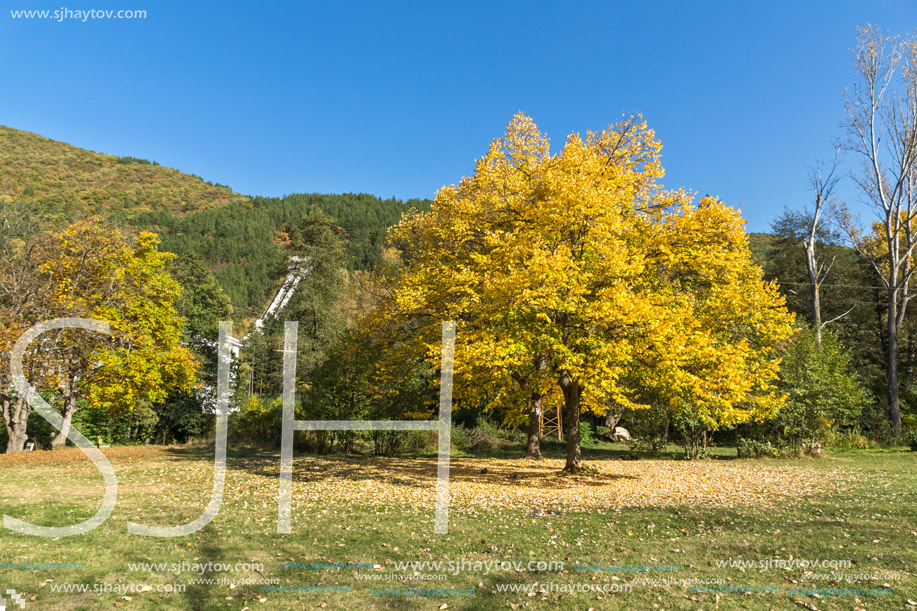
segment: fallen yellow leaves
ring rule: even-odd
[[[765,461],[731,461],[611,460],[590,462],[590,473],[578,476],[560,476],[563,460],[526,461],[519,459],[455,458],[451,460],[450,491],[453,511],[516,509],[570,511],[670,505],[719,506],[755,505],[764,507],[790,499],[810,499],[830,490],[841,490],[850,484],[851,473],[800,465],[772,464]],[[300,456],[294,460],[294,511],[303,511],[320,506],[399,506],[420,511],[433,511],[437,464],[435,458],[392,458],[361,456]],[[171,448],[105,449],[118,472],[122,511],[140,511],[141,499],[154,490],[161,508],[203,507],[209,498],[213,474],[212,458],[209,462],[200,455],[184,455]],[[225,503],[275,511],[280,461],[271,455],[228,459]],[[77,449],[49,453],[28,453],[0,457],[0,469],[20,469],[26,461],[32,463],[27,478],[37,483],[53,475],[49,471],[64,468],[72,478],[95,481],[98,473]],[[90,485],[83,493],[92,496],[97,485]]]
[[[760,463],[707,461],[685,462],[655,460],[594,462],[595,473],[576,477],[559,476],[564,460],[547,460],[536,463],[522,460],[461,458],[451,460],[450,493],[453,508],[585,510],[631,506],[680,505],[726,506],[739,505],[767,505],[786,499],[808,497],[825,490],[834,479],[830,473],[803,467],[769,465]],[[416,507],[433,507],[436,461],[432,459],[364,458],[321,458],[309,457],[296,460],[294,476],[294,497],[300,505],[324,503],[329,499],[348,504],[375,505],[396,503]]]

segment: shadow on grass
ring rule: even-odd
[[[526,460],[521,457],[522,449],[503,447],[480,453],[453,452],[450,461],[450,481],[506,487],[537,487],[543,489],[562,489],[573,485],[593,487],[607,486],[618,480],[639,479],[638,475],[613,473],[614,467],[598,472],[589,470],[573,477],[561,474],[557,461],[565,459],[566,449],[563,443],[546,439],[542,443],[542,455],[553,462]],[[391,457],[362,454],[310,454],[299,452],[295,454],[293,480],[303,483],[343,480],[353,482],[378,481],[397,486],[428,489],[437,477],[437,456],[431,453]],[[275,448],[238,447],[228,450],[227,470],[274,480],[279,480],[279,450]],[[597,447],[583,448],[584,463],[614,463],[624,460],[635,460],[629,444],[601,442]],[[205,446],[188,446],[166,448],[165,454],[178,460],[213,461],[212,449]],[[734,447],[711,448],[710,458],[716,460],[735,460]],[[683,460],[683,454],[677,446],[669,445],[656,460],[670,461]]]
[[[381,480],[394,485],[428,488],[437,476],[437,461],[435,456],[389,457],[358,455],[321,455],[299,454],[294,461],[294,480],[302,482],[322,481],[330,478],[354,481]],[[509,462],[494,462],[493,456],[461,456],[450,458],[450,480],[480,484],[526,487],[537,485],[541,487],[564,487],[573,479],[578,485],[605,486],[616,480],[637,479],[635,475],[587,472],[572,477],[562,475],[556,464],[522,459]],[[227,469],[273,479],[279,478],[279,453],[275,450],[246,449],[228,452]],[[212,461],[214,457],[203,447],[189,448],[170,448],[165,452],[179,460]],[[611,454],[590,457],[594,460],[613,460]]]
[[[207,562],[218,563],[225,558],[224,550],[219,541],[221,535],[211,526],[201,530],[202,540],[197,547],[197,556]],[[209,603],[218,599],[217,589],[222,587],[215,584],[189,583],[185,593],[191,608],[196,610],[208,608]],[[212,573],[203,573],[197,577],[206,578],[213,577],[215,582],[219,575]]]

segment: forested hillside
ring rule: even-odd
[[[147,212],[140,215],[134,221],[136,225],[161,234],[163,248],[181,255],[195,255],[211,268],[223,289],[229,296],[237,313],[247,316],[256,315],[270,298],[285,267],[284,249],[289,239],[289,231],[314,210],[319,210],[327,216],[344,244],[346,265],[351,270],[367,270],[379,261],[386,228],[398,222],[403,212],[411,208],[428,209],[429,200],[384,200],[365,194],[322,195],[318,194],[296,194],[280,198],[257,198],[216,209],[206,209],[184,215],[167,211]]]
[[[323,195],[319,194],[295,194],[279,198],[249,197],[191,175],[146,160],[98,153],[9,127],[0,127],[0,197],[4,203],[24,202],[37,208],[46,224],[97,214],[115,223],[160,233],[162,249],[199,260],[211,270],[222,288],[231,300],[238,319],[259,314],[282,278],[289,230],[316,209],[328,216],[344,244],[346,266],[351,270],[365,270],[379,261],[385,232],[409,208],[429,209],[429,200],[384,200],[368,194]]]
[[[115,156],[86,150],[21,130],[0,126],[0,195],[6,203],[22,199],[44,202],[49,212],[67,215],[103,214],[128,220],[141,211],[158,210],[181,213],[246,201],[247,197],[234,192],[226,186],[209,183],[198,177],[142,159]]]

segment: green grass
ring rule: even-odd
[[[820,459],[739,461],[754,470],[757,465],[781,465],[849,475],[852,484],[815,499],[799,499],[768,507],[745,506],[721,507],[672,506],[581,512],[541,512],[521,506],[498,510],[453,510],[448,535],[434,535],[432,510],[395,505],[382,498],[377,506],[352,506],[338,498],[321,499],[304,514],[294,513],[293,534],[276,535],[276,454],[268,452],[230,452],[226,500],[215,521],[193,535],[165,540],[127,535],[127,520],[174,525],[195,517],[208,497],[211,456],[203,449],[138,450],[114,460],[121,488],[118,507],[105,524],[88,535],[52,540],[1,531],[0,563],[82,562],[82,570],[25,571],[0,568],[0,593],[11,587],[27,596],[27,609],[240,609],[438,609],[445,603],[449,609],[659,609],[903,609],[917,597],[917,453],[891,450],[833,454]],[[0,457],[0,501],[4,513],[36,523],[66,525],[94,514],[101,497],[101,479],[90,464],[70,453],[37,453],[27,459]],[[50,591],[58,584],[183,584],[198,575],[128,570],[128,562],[175,563],[264,563],[263,573],[207,573],[204,578],[279,579],[281,585],[352,587],[348,593],[264,593],[259,585],[188,584],[185,593],[135,593],[71,594]],[[682,586],[636,585],[630,592],[535,595],[496,593],[499,584],[632,583],[634,575],[575,571],[575,564],[617,565],[678,565],[678,571],[636,577],[724,579],[729,586],[781,586],[784,593],[699,593]],[[365,581],[357,576],[395,574],[394,561],[416,560],[488,561],[564,561],[566,572],[461,572],[442,581]],[[716,560],[741,559],[755,562],[792,559],[850,560],[843,574],[894,573],[901,578],[843,584],[807,581],[804,569],[719,568]],[[792,587],[880,588],[889,583],[893,595],[855,597],[788,595],[785,590]],[[371,595],[371,588],[474,588],[475,596],[392,597]],[[383,570],[282,570],[281,562],[377,563]],[[621,443],[586,452],[588,460],[614,460],[625,452]],[[245,476],[246,488],[234,488],[234,476]],[[547,443],[546,452],[553,456],[561,449]],[[729,457],[729,449],[717,449],[717,456]]]

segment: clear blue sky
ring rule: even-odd
[[[842,135],[843,91],[854,76],[849,52],[857,26],[871,21],[900,34],[917,27],[917,3],[912,0],[795,2],[540,2],[316,3],[152,2],[148,0],[80,1],[9,0],[8,9],[146,9],[146,20],[14,20],[7,9],[0,17],[0,122],[90,149],[151,159],[255,195],[280,195],[293,192],[368,192],[387,197],[427,197],[466,174],[517,110],[526,111],[559,148],[569,132],[602,128],[628,112],[642,112],[663,142],[667,185],[715,195],[743,209],[751,230],[765,230],[784,205],[801,206],[808,199],[805,164],[831,154],[831,141]]]

